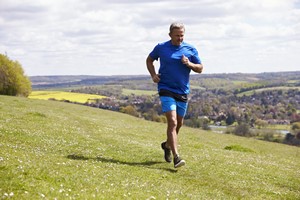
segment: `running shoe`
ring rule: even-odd
[[[165,161],[170,163],[172,160],[171,154],[171,150],[170,149],[166,147],[166,142],[162,142],[164,143],[161,143],[161,147],[164,151],[164,155]]]
[[[177,168],[181,167],[185,165],[185,161],[180,158],[179,155],[176,155],[174,158],[174,167]]]

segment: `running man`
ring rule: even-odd
[[[160,145],[164,151],[164,155],[166,162],[172,162],[172,154],[173,156],[174,167],[177,168],[185,165],[185,161],[179,157],[177,142],[177,137],[180,129],[183,124],[184,117],[186,113],[188,104],[188,95],[190,91],[189,84],[189,77],[191,70],[197,73],[202,73],[203,67],[197,49],[193,46],[184,42],[185,28],[184,24],[176,22],[170,25],[169,32],[170,40],[162,43],[157,44],[147,58],[146,61],[147,68],[152,78],[153,82],[158,84],[158,90],[162,107],[162,111],[164,112],[167,119],[167,140]],[[159,59],[160,63],[160,68],[157,74],[155,69],[154,61]]]

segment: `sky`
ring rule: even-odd
[[[186,28],[185,37],[185,42],[192,44],[197,48],[204,67],[203,73],[253,73],[291,71],[299,71],[300,67],[300,0],[253,0],[249,1],[235,0],[112,0],[42,0],[0,0],[0,54],[5,54],[12,60],[18,61],[22,66],[26,75],[30,76],[45,75],[144,75],[148,74],[145,60],[156,44],[169,40],[169,27],[171,23],[176,21],[183,22]],[[158,70],[160,62],[155,62],[156,69]]]

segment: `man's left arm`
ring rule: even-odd
[[[193,71],[197,73],[202,73],[203,69],[203,65],[201,64],[196,64],[189,61],[187,61],[189,62],[185,65]]]
[[[183,55],[182,58],[182,63],[184,64],[193,71],[197,73],[202,73],[203,69],[203,65],[201,64],[194,63],[190,61],[187,57]]]

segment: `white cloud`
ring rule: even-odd
[[[295,0],[257,0],[249,1],[231,0],[227,1],[215,0],[208,0],[172,1],[168,0],[158,1],[120,0],[101,1],[97,0],[82,1],[76,0],[69,1],[63,0],[43,1],[25,0],[0,0],[0,53],[7,53],[10,58],[20,62],[28,75],[81,74],[96,74],[100,75],[119,74],[147,74],[145,63],[145,58],[157,43],[168,40],[168,28],[170,23],[175,20],[182,21],[186,24],[186,41],[195,45],[198,49],[205,68],[205,73],[242,72],[289,71],[299,69],[299,60],[296,55],[300,54],[300,2]]]

